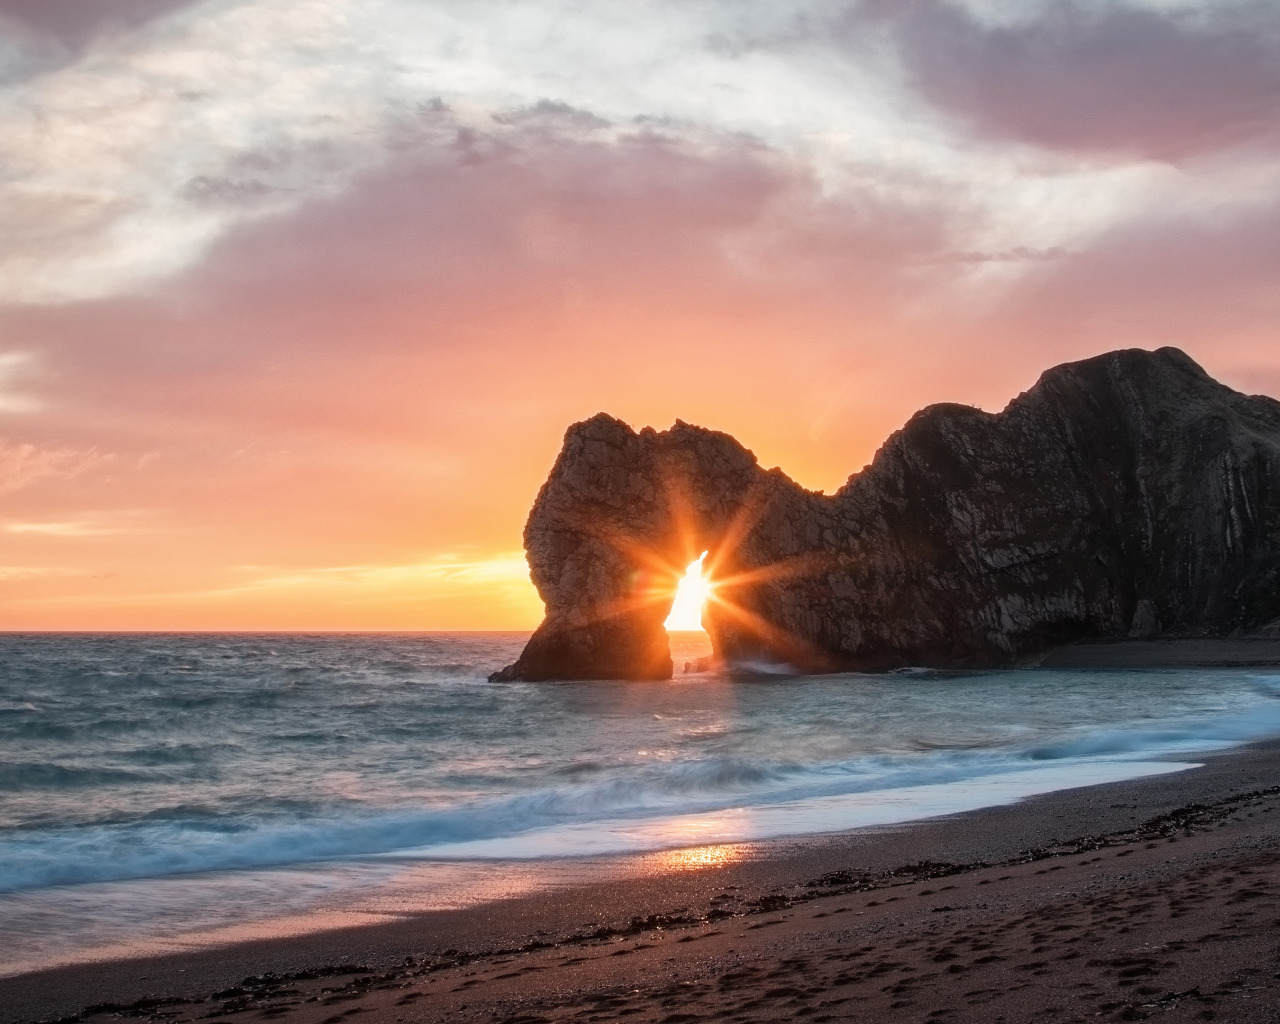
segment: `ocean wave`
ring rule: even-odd
[[[31,763],[0,761],[0,790],[19,792],[30,790],[96,787],[106,784],[139,784],[154,781],[155,775],[146,772],[98,767],[83,767],[44,763]]]
[[[390,856],[432,857],[431,850],[477,842],[511,850],[519,838],[558,830],[580,839],[627,822],[640,843],[666,819],[755,808],[746,818],[809,801],[892,805],[914,787],[994,792],[1007,775],[1084,778],[1097,767],[1158,758],[1280,734],[1280,675],[1273,673],[942,673],[926,670],[874,676],[703,678],[663,685],[597,682],[489,686],[472,666],[504,664],[519,654],[521,637],[0,638],[0,710],[36,707],[0,717],[0,890]]]
[[[501,838],[555,826],[589,827],[592,822],[645,819],[843,796],[890,794],[914,787],[980,783],[985,778],[1036,770],[1046,762],[1087,764],[1203,749],[1280,733],[1280,707],[1177,727],[1152,723],[1148,728],[1083,730],[1059,741],[999,749],[959,749],[879,755],[823,764],[785,763],[732,758],[661,762],[589,782],[569,782],[513,796],[425,808],[408,807],[390,811],[322,815],[299,807],[302,817],[178,817],[179,807],[147,820],[13,834],[0,839],[0,891],[215,870],[256,868],[412,851],[428,856],[433,847]]]
[[[1199,722],[1158,722],[1121,728],[1091,730],[1061,740],[1034,745],[1026,750],[1026,756],[1034,760],[1053,760],[1091,756],[1139,753],[1203,750],[1222,745],[1246,742],[1280,734],[1280,707],[1264,706],[1243,714],[1228,715]]]

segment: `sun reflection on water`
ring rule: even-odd
[[[745,844],[721,844],[717,845],[667,850],[645,857],[647,869],[655,873],[703,870],[727,866],[745,859]]]
[[[646,830],[646,838],[651,842],[671,845],[672,849],[660,850],[644,855],[643,861],[646,872],[654,873],[700,870],[722,867],[747,859],[750,849],[750,843],[723,841],[742,833],[750,815],[745,809],[737,808],[714,812],[681,816],[650,823]]]

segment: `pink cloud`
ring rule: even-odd
[[[1001,27],[985,26],[954,5],[935,0],[897,0],[880,6],[908,71],[925,97],[939,108],[968,120],[981,135],[1025,142],[1054,149],[1117,159],[1142,157],[1173,161],[1265,138],[1274,147],[1280,125],[1280,41],[1274,4],[1262,3],[1172,13],[1072,2],[1047,6],[1044,15]]]
[[[185,6],[189,6],[198,0],[93,0],[89,3],[79,0],[5,0],[2,13],[33,32],[48,35],[69,46],[78,47],[100,32],[136,26]]]
[[[112,460],[112,456],[99,454],[95,449],[86,450],[60,447],[44,447],[29,443],[16,443],[0,439],[0,494],[10,494],[47,479],[71,479]]]
[[[668,425],[676,416],[728,431],[809,486],[835,487],[920,405],[946,399],[999,407],[1051,363],[1127,344],[1177,344],[1238,386],[1275,379],[1280,308],[1269,285],[1280,266],[1276,210],[1208,222],[1149,215],[1068,252],[1011,248],[980,252],[965,245],[973,216],[963,195],[921,185],[907,204],[876,188],[832,192],[808,166],[741,136],[682,141],[646,129],[606,142],[572,109],[514,113],[502,140],[458,128],[452,148],[412,145],[343,194],[231,233],[200,265],[146,293],[100,301],[0,310],[0,328],[42,356],[41,408],[24,414],[25,445],[0,450],[12,480],[62,482],[55,495],[24,487],[21,522],[74,522],[143,507],[156,530],[74,538],[75,556],[102,578],[76,608],[107,608],[123,590],[225,592],[250,564],[303,575],[321,565],[415,565],[441,551],[509,552],[567,424],[604,408],[637,424]],[[97,449],[131,461],[154,452],[144,472],[87,474],[72,457]],[[67,568],[67,537],[24,534],[34,565]],[[965,276],[992,264],[1017,270],[1010,290],[972,297]],[[45,594],[74,585],[51,576]]]

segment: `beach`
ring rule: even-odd
[[[1280,814],[1280,741],[1184,759],[1200,767],[1117,783],[1053,792],[1012,804],[914,823],[802,839],[672,851],[632,858],[625,876],[452,911],[410,915],[390,923],[236,944],[163,957],[91,963],[0,979],[0,1019],[6,1024],[42,1020],[284,1020],[320,1024],[432,1021],[692,1020],[1088,1020],[1097,1019],[1273,1021],[1280,1004]]]
[[[698,0],[0,0],[0,727],[0,1024],[774,1024],[1036,1024],[1130,1020],[1280,1022],[1280,180],[1280,0]]]

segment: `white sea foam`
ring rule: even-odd
[[[179,816],[13,832],[0,837],[0,891],[215,870],[234,870],[416,851],[417,855],[474,856],[556,856],[678,846],[682,821],[698,833],[687,842],[704,841],[696,821],[739,823],[711,826],[721,842],[880,824],[1006,802],[1008,792],[1023,795],[1164,771],[1157,757],[1207,750],[1280,732],[1280,706],[1246,716],[1235,715],[1176,727],[1167,724],[1131,729],[1104,728],[1019,748],[935,749],[869,755],[846,761],[812,764],[731,758],[659,761],[596,781],[554,785],[507,797],[452,802],[448,806],[300,817]]]
[[[1199,765],[1186,762],[1098,760],[1072,762],[943,783],[916,785],[858,793],[743,806],[721,811],[661,817],[639,822],[619,819],[535,829],[505,837],[439,845],[399,854],[440,860],[513,859],[618,854],[688,846],[744,842],[903,823],[1016,802],[1032,795],[1185,770]]]

